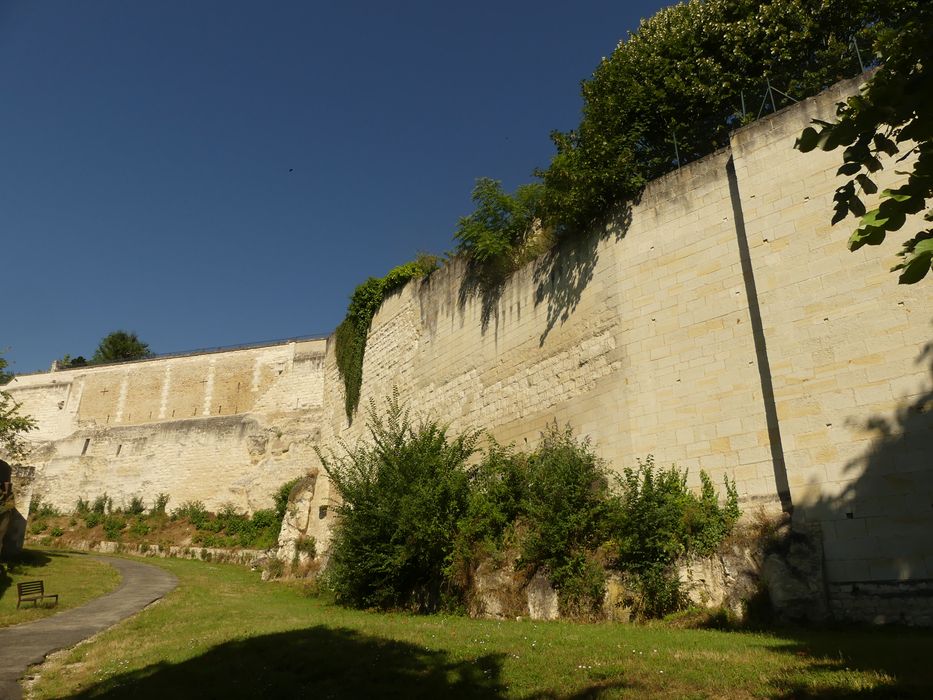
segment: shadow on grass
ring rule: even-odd
[[[789,674],[771,681],[773,698],[855,698],[864,699],[887,698],[930,698],[933,687],[933,631],[905,628],[873,628],[852,626],[818,630],[782,631],[776,634],[782,641],[781,645],[769,647],[779,652],[794,656],[804,666],[797,676]],[[854,685],[845,678],[852,672],[874,675],[876,681]]]
[[[22,574],[25,568],[41,568],[51,563],[53,557],[58,557],[66,555],[51,552],[32,550],[22,550],[13,558],[0,562],[0,597],[12,584],[12,575]]]
[[[113,677],[71,696],[74,700],[92,698],[145,700],[150,698],[197,697],[206,700],[232,700],[240,698],[439,698],[443,700],[462,698],[498,698],[507,696],[502,677],[503,654],[488,654],[464,661],[452,659],[447,652],[430,650],[416,645],[367,635],[348,629],[317,626],[309,628],[225,643],[196,658],[174,665],[163,663]],[[573,696],[580,700],[597,697],[610,686],[602,685],[587,689]],[[533,697],[543,700],[557,695],[540,694]]]
[[[495,697],[503,692],[500,683],[501,658],[493,654],[467,662],[452,661],[445,652],[427,650],[414,645],[364,635],[352,630],[317,626],[305,629],[225,643],[196,658],[174,665],[162,663],[134,672],[118,675],[71,697],[78,698],[135,698],[197,697],[219,699],[281,697],[437,697],[442,698]]]

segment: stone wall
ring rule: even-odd
[[[282,534],[283,553],[302,534],[326,544],[330,493],[311,446],[332,449],[365,435],[365,406],[398,391],[413,411],[448,422],[453,430],[484,427],[502,442],[532,447],[548,422],[569,423],[619,470],[652,453],[659,464],[678,463],[697,484],[699,470],[735,479],[746,511],[791,512],[800,529],[821,534],[829,591],[841,601],[850,591],[895,586],[886,619],[900,619],[907,589],[925,590],[933,579],[933,421],[933,354],[923,354],[931,339],[931,282],[903,288],[890,272],[898,244],[847,252],[848,223],[829,228],[840,152],[800,154],[792,148],[797,135],[814,117],[832,118],[836,104],[859,86],[851,81],[735,132],[728,148],[659,179],[605,227],[526,266],[498,288],[484,288],[459,261],[389,297],[373,320],[366,351],[360,413],[349,426],[331,343],[315,341],[22,377],[9,389],[41,425],[37,484],[56,505],[70,506],[76,497],[106,491],[117,498],[166,491],[177,500],[197,498],[214,507],[225,500],[253,508],[266,504],[273,488],[292,475],[307,475]],[[899,177],[889,167],[882,187]]]
[[[228,502],[247,510],[271,506],[273,492],[281,483],[304,475],[317,464],[313,448],[320,435],[325,340],[318,339],[274,345],[19,376],[7,389],[37,421],[40,429],[28,436],[35,446],[28,459],[38,472],[32,492],[62,510],[71,511],[78,498],[91,499],[106,492],[118,506],[139,495],[149,506],[159,492],[170,494],[170,508],[189,500],[201,500],[212,510]]]

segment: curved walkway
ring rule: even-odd
[[[41,663],[50,652],[75,645],[82,640],[108,628],[137,612],[177,587],[177,577],[158,567],[124,559],[94,556],[92,558],[115,567],[122,576],[122,583],[116,590],[86,604],[34,622],[0,629],[0,700],[20,700],[23,691],[18,682],[30,665]]]

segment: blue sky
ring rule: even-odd
[[[2,0],[0,8],[0,264],[7,302],[0,328],[0,346],[15,372],[42,370],[63,354],[91,356],[100,338],[115,329],[134,330],[158,353],[330,333],[339,322],[355,285],[423,252],[449,251],[458,218],[471,212],[470,189],[481,175],[502,180],[508,189],[532,180],[532,169],[547,164],[553,152],[548,132],[573,128],[580,118],[579,84],[626,34],[667,2],[562,2],[266,2],[163,0],[159,2]]]

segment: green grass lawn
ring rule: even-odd
[[[459,617],[369,613],[343,609],[279,583],[261,583],[258,573],[232,566],[177,560],[149,561],[177,573],[181,584],[165,600],[76,648],[58,655],[39,668],[41,676],[31,691],[34,698],[326,698],[330,697],[531,698],[657,697],[670,698],[929,697],[933,682],[933,633],[898,629],[849,629],[833,631],[783,631],[767,634],[678,629],[660,624],[648,626],[474,620]]]
[[[5,565],[0,572],[0,627],[33,621],[82,604],[113,590],[119,585],[121,579],[117,571],[112,567],[79,554],[69,554],[39,549],[30,549],[23,552],[21,558]],[[16,583],[43,579],[46,593],[59,595],[58,605],[54,607],[46,606],[36,607],[31,603],[25,603],[20,609],[16,608],[18,597]]]

